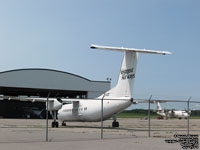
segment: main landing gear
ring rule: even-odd
[[[112,117],[114,121],[112,123],[112,127],[119,127],[119,122],[117,120],[116,115],[115,115]]]
[[[66,126],[66,124],[63,120],[62,125],[62,126]]]
[[[119,122],[115,121],[112,122],[112,127],[119,127]]]
[[[58,128],[59,126],[59,124],[56,120],[56,113],[58,112],[54,111],[52,113],[53,119],[54,121],[52,123],[52,128]]]

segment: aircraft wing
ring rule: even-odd
[[[34,101],[39,102],[46,102],[47,100],[47,97],[40,98],[38,97],[24,97],[8,96],[0,96],[0,99],[3,100],[3,99],[12,100],[27,101],[36,102]],[[68,103],[79,103],[81,101],[90,100],[94,100],[92,99],[79,99],[63,98],[49,98],[48,100],[51,101],[57,100],[61,102]],[[152,99],[151,98],[150,103],[161,102],[159,103],[174,102],[188,102],[188,100],[184,100],[170,99]],[[133,104],[144,103],[149,103],[149,100],[147,99],[133,99]],[[200,101],[189,101],[192,103],[200,103]],[[110,100],[122,100],[120,99],[107,99]],[[94,99],[97,100],[99,99]],[[101,100],[100,98],[99,100]],[[105,98],[104,100],[106,100]],[[125,100],[127,100],[126,98]]]
[[[142,103],[149,103],[150,100],[150,103],[154,103],[158,102],[162,103],[171,102],[187,102],[189,101],[187,100],[170,99],[149,99],[151,100],[145,99],[133,99],[133,103],[135,104]],[[190,101],[188,102],[194,103],[200,103],[200,101]]]
[[[45,102],[47,101],[47,97],[41,97],[43,98],[35,97],[24,97],[8,96],[0,96],[0,99],[3,100],[3,99],[8,100],[13,100],[24,101],[39,102]],[[52,101],[57,100],[61,102],[68,103],[79,103],[79,101],[84,100],[88,100],[86,99],[77,99],[61,98],[49,98],[48,101]]]
[[[8,96],[0,96],[0,99],[13,100],[23,101],[27,101],[36,102],[34,101],[41,102],[46,102],[47,100],[47,98],[41,98],[35,97],[37,98],[33,97],[22,97]],[[56,98],[49,98],[49,101],[52,101]]]

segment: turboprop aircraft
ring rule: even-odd
[[[161,117],[166,119],[171,118],[177,118],[181,119],[183,118],[187,119],[188,117],[188,115],[189,117],[191,113],[191,109],[189,112],[182,110],[172,110],[174,109],[170,110],[164,110],[162,109],[159,101],[154,102],[156,103],[157,109],[157,114],[161,116]]]
[[[58,120],[62,121],[62,125],[65,126],[66,124],[65,122],[79,121],[84,122],[94,122],[101,121],[101,103],[103,100],[103,120],[106,120],[110,118],[114,118],[113,119],[112,127],[119,127],[119,122],[117,122],[116,115],[134,103],[133,96],[132,91],[133,93],[133,86],[136,75],[136,69],[138,58],[138,53],[151,54],[162,54],[160,55],[172,54],[167,51],[161,51],[141,49],[130,48],[116,47],[101,46],[95,45],[91,45],[91,48],[94,49],[108,50],[122,52],[124,53],[124,56],[118,80],[116,86],[98,97],[93,99],[77,99],[55,98],[48,98],[47,106],[49,111],[52,112],[54,121],[52,123],[52,127],[58,127],[59,125],[56,118],[56,112],[58,112],[57,115]],[[40,101],[47,102],[47,98],[21,98],[23,99],[18,98],[19,100]],[[13,99],[10,96],[9,99]]]

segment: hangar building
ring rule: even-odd
[[[2,72],[0,72],[0,95],[17,96],[33,96],[46,97],[50,91],[50,97],[55,97],[76,98],[94,98],[109,90],[110,88],[110,81],[92,81],[83,77],[73,74],[66,72],[56,70],[46,69],[16,69],[18,70],[13,70]],[[35,109],[39,111],[45,108],[45,104],[40,102],[34,102],[36,103],[28,102],[24,102],[4,100],[0,99],[0,117],[9,117],[20,118],[26,113],[25,110]]]

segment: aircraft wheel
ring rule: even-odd
[[[115,121],[113,122],[112,123],[112,127],[119,127],[119,122]]]
[[[57,122],[55,122],[56,129],[57,128],[59,127],[59,123]]]
[[[52,128],[58,128],[59,127],[59,123],[54,121],[52,123]]]
[[[116,122],[116,127],[119,127],[119,122]]]
[[[52,128],[56,127],[55,126],[55,122],[52,122]]]
[[[62,122],[62,126],[66,126],[66,123],[64,122]]]

